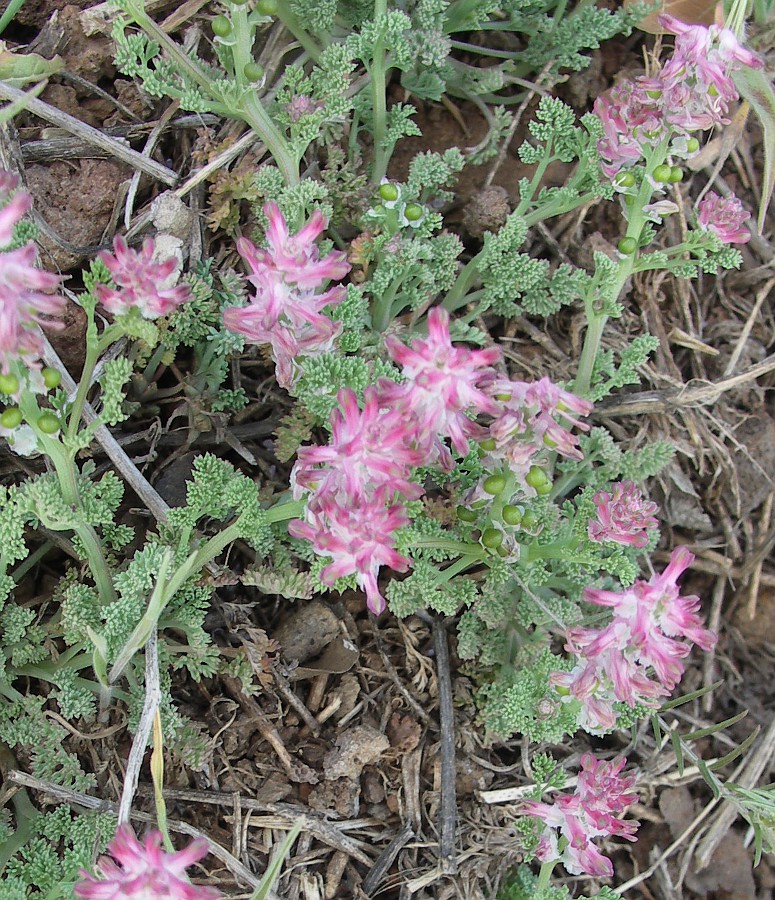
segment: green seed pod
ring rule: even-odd
[[[684,176],[683,170],[678,166],[673,166],[671,169],[671,174],[670,183],[678,183],[682,181]]]
[[[47,367],[42,370],[42,375],[44,382],[46,388],[50,390],[57,388],[61,382],[61,375],[59,371],[52,368]]]
[[[687,151],[692,154],[698,152],[700,148],[700,143],[698,139],[694,138],[690,138],[687,144]]]
[[[0,374],[0,393],[8,395],[14,395],[19,389],[19,381],[16,375],[8,373],[10,374]]]
[[[478,519],[478,514],[466,507],[462,506],[458,506],[456,510],[458,519],[464,522],[472,523]]]
[[[538,466],[531,466],[525,477],[525,482],[531,487],[536,490],[540,487],[550,483],[548,478],[544,470]]]
[[[230,21],[226,16],[218,15],[212,21],[211,25],[213,33],[218,37],[225,38],[231,34],[232,30],[232,25]]]
[[[274,16],[277,14],[279,7],[277,0],[259,0],[256,6],[256,8],[261,15],[270,16]]]
[[[494,550],[501,546],[503,539],[503,534],[500,530],[493,528],[489,528],[484,530],[481,538],[481,542],[486,548]]]
[[[407,220],[411,222],[416,222],[423,218],[424,212],[423,208],[419,204],[413,203],[409,203],[405,206],[404,214]]]
[[[520,507],[509,504],[503,507],[502,512],[503,521],[510,526],[516,526],[521,523],[523,516],[523,511]]]
[[[393,202],[397,200],[399,196],[399,191],[396,185],[388,182],[380,185],[378,192],[382,200],[389,202]]]
[[[636,239],[631,237],[624,237],[617,243],[617,248],[620,253],[626,256],[634,254],[638,248],[638,243]]]
[[[243,69],[243,73],[246,79],[251,82],[260,82],[265,76],[265,71],[261,66],[254,62],[250,62],[245,65]]]
[[[636,178],[632,172],[620,172],[616,177],[616,182],[618,186],[626,188],[634,187],[636,183]]]
[[[653,179],[659,183],[669,183],[672,175],[672,167],[666,164],[658,165],[652,174]]]
[[[494,496],[502,493],[506,485],[506,479],[501,475],[495,474],[487,477],[483,483],[482,487],[485,492]]]
[[[19,426],[22,421],[22,415],[20,410],[15,407],[11,407],[4,410],[4,411],[0,416],[0,426],[7,429],[13,429]]]
[[[490,452],[496,449],[496,441],[492,438],[488,438],[480,441],[479,447],[486,452]]]
[[[549,480],[543,484],[539,484],[534,488],[536,492],[539,496],[544,496],[550,493],[552,489],[552,484]]]
[[[51,413],[43,413],[39,418],[37,423],[38,427],[44,434],[52,435],[60,430],[60,423],[57,417]]]

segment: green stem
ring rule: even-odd
[[[389,159],[386,144],[387,121],[386,88],[387,71],[385,53],[381,36],[375,45],[372,58],[372,63],[369,69],[372,91],[374,159],[372,174],[372,180],[377,184],[385,176]],[[379,20],[387,14],[387,0],[375,0],[374,7],[374,19],[375,25],[379,26]]]
[[[468,291],[475,281],[479,273],[479,264],[481,256],[481,252],[469,261],[460,272],[455,282],[443,301],[442,305],[448,312],[453,313],[468,302]]]
[[[318,63],[321,52],[321,48],[311,38],[285,0],[280,0],[276,14],[277,17],[298,42],[309,55],[313,62]]]
[[[538,879],[535,888],[534,893],[537,894],[542,891],[546,890],[549,886],[552,873],[557,861],[553,859],[553,861],[543,863],[541,866]]]
[[[256,133],[265,145],[274,159],[288,186],[298,185],[300,181],[298,164],[293,157],[285,139],[277,128],[254,91],[250,90],[245,95],[241,116],[244,120]]]
[[[92,378],[99,356],[99,347],[96,341],[87,340],[85,359],[80,379],[69,417],[66,434],[67,443],[72,443],[78,432]]]

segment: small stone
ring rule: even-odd
[[[485,232],[497,232],[505,223],[511,212],[509,195],[505,188],[495,185],[484,189],[474,194],[468,202],[463,218],[463,226],[472,237],[481,239]]]

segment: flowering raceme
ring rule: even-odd
[[[231,330],[258,344],[270,343],[277,370],[277,380],[282,387],[290,387],[298,376],[298,358],[312,356],[331,351],[342,326],[322,313],[325,308],[333,308],[345,299],[346,289],[338,285],[323,292],[318,292],[325,282],[342,278],[351,270],[343,252],[333,251],[321,260],[315,241],[326,227],[327,221],[318,210],[295,235],[290,235],[286,221],[276,204],[270,202],[263,208],[269,222],[266,233],[269,250],[257,248],[248,240],[241,237],[236,246],[250,270],[248,280],[256,290],[247,307],[226,309],[223,323]]]
[[[602,855],[593,842],[594,838],[614,836],[635,842],[634,833],[640,825],[636,822],[621,820],[616,816],[637,800],[637,794],[632,791],[635,781],[635,775],[619,776],[626,763],[625,758],[607,762],[597,760],[591,753],[581,756],[581,769],[574,794],[560,796],[551,804],[535,801],[526,801],[521,808],[522,814],[542,819],[546,826],[541,837],[536,855],[541,862],[561,861],[569,873],[608,877],[614,875],[611,861]]]
[[[108,849],[112,857],[102,857],[97,864],[98,877],[81,869],[81,879],[73,888],[75,895],[83,900],[218,900],[221,896],[220,892],[212,888],[194,885],[186,879],[185,870],[208,854],[207,845],[203,840],[195,840],[184,850],[168,853],[161,849],[162,835],[157,831],[150,833],[141,844],[128,824],[119,827]]]
[[[694,643],[707,651],[715,645],[716,635],[703,627],[697,612],[701,603],[697,596],[681,597],[676,579],[693,563],[694,555],[682,546],[673,551],[669,565],[662,574],[653,576],[648,582],[639,580],[621,593],[589,588],[583,595],[587,602],[612,608],[612,621],[602,629],[574,628],[569,631],[566,650],[577,658],[573,671],[552,673],[550,680],[560,694],[580,702],[579,726],[593,733],[608,731],[616,725],[615,701],[622,702],[633,708],[640,703],[653,707],[657,698],[669,695],[683,675],[685,659]],[[648,675],[652,669],[657,681]]]
[[[65,303],[64,298],[51,293],[62,283],[60,277],[36,268],[37,250],[32,242],[14,250],[9,250],[15,227],[32,206],[32,197],[23,191],[11,196],[19,181],[7,172],[0,170],[0,203],[6,203],[0,213],[0,372],[7,373],[11,362],[21,358],[27,367],[37,365],[43,346],[39,326],[61,327],[61,323],[54,322],[48,317],[62,315]]]
[[[610,177],[645,160],[652,149],[669,140],[671,154],[680,158],[688,157],[700,148],[697,142],[692,143],[692,135],[726,123],[729,107],[739,96],[730,74],[743,66],[762,67],[761,59],[740,45],[730,29],[688,25],[669,15],[660,15],[659,22],[664,31],[677,35],[673,56],[652,76],[622,82],[595,100],[594,111],[602,121],[604,134],[598,145],[604,173]]]
[[[166,284],[173,278],[178,263],[173,257],[161,262],[154,260],[154,241],[150,238],[146,238],[140,251],[129,248],[124,238],[118,235],[114,239],[114,255],[105,250],[99,254],[99,258],[109,271],[117,287],[113,288],[98,283],[95,289],[99,301],[113,316],[126,314],[136,308],[143,318],[152,320],[171,313],[190,297],[190,289],[185,283],[173,287]]]

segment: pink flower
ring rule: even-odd
[[[344,251],[333,251],[321,260],[318,248],[313,242],[324,232],[327,221],[320,211],[316,210],[307,222],[295,235],[291,236],[285,219],[278,206],[271,201],[264,206],[264,212],[269,221],[266,234],[270,250],[255,249],[245,238],[241,240],[240,252],[255,272],[263,266],[274,271],[287,283],[294,284],[303,289],[318,289],[326,280],[340,280],[351,270]]]
[[[385,565],[402,572],[407,570],[410,562],[394,549],[394,531],[408,524],[408,519],[403,509],[397,505],[386,507],[383,499],[377,496],[351,507],[341,505],[333,494],[315,495],[308,504],[304,521],[296,520],[289,523],[288,530],[292,536],[309,540],[318,555],[332,557],[333,561],[321,573],[322,580],[331,585],[339,578],[355,573],[358,584],[366,592],[368,609],[379,615],[387,605],[379,589],[377,578],[380,566]]]
[[[640,548],[645,546],[649,539],[648,531],[658,528],[658,521],[654,516],[658,508],[656,503],[645,501],[639,488],[631,480],[614,484],[612,493],[600,491],[593,498],[596,505],[597,519],[590,519],[588,526],[588,534],[591,540],[598,542],[609,541]]]
[[[744,208],[740,200],[734,194],[724,199],[714,192],[709,191],[700,203],[698,209],[698,223],[701,228],[712,232],[724,243],[732,244],[737,243],[747,243],[751,238],[751,232],[746,228],[744,223],[750,218],[750,214]]]
[[[338,401],[341,408],[331,413],[332,437],[327,447],[305,447],[299,450],[295,469],[295,480],[298,485],[320,493],[342,494],[343,502],[355,505],[377,494],[391,496],[397,492],[409,499],[418,499],[423,493],[423,487],[407,479],[411,469],[423,463],[423,453],[411,446],[415,438],[413,423],[395,411],[384,407],[376,388],[368,387],[364,394],[364,409],[360,411],[355,393],[347,388],[339,392]]]
[[[103,856],[97,863],[98,877],[81,869],[81,880],[73,888],[76,896],[85,900],[173,900],[217,900],[221,895],[216,889],[191,884],[186,878],[185,870],[208,854],[207,845],[203,840],[195,840],[184,850],[168,853],[161,849],[162,837],[158,831],[151,832],[141,844],[129,825],[119,827],[108,849],[113,858]]]
[[[637,164],[644,155],[644,149],[654,147],[663,141],[667,133],[660,103],[652,96],[661,92],[661,86],[643,84],[639,81],[626,80],[596,98],[593,110],[603,124],[604,136],[598,143],[598,150],[603,160],[602,169],[607,176],[612,177],[622,169]]]
[[[542,862],[560,860],[571,875],[586,874],[608,877],[614,875],[611,861],[600,853],[593,840],[598,837],[618,836],[630,841],[636,841],[634,833],[639,826],[637,822],[620,820],[616,816],[637,800],[637,794],[631,791],[635,781],[635,775],[619,777],[626,762],[624,758],[609,762],[599,761],[589,753],[581,757],[581,766],[575,794],[558,796],[553,804],[529,800],[522,804],[523,814],[541,818],[546,826],[539,843],[537,855]]]
[[[140,251],[130,249],[122,236],[118,235],[114,238],[114,255],[104,250],[97,256],[108,269],[117,288],[113,288],[100,284],[96,285],[96,294],[103,306],[114,315],[123,315],[136,308],[145,319],[153,319],[170,314],[182,303],[190,298],[189,286],[184,284],[173,287],[166,284],[173,277],[178,263],[173,257],[160,263],[154,260],[154,241],[150,238],[146,238]]]
[[[270,203],[263,208],[270,222],[267,229],[268,250],[256,248],[248,239],[240,238],[236,247],[250,268],[248,280],[257,290],[248,305],[241,308],[230,308],[224,312],[224,323],[228,329],[244,335],[250,342],[271,344],[279,385],[286,388],[291,387],[299,374],[299,358],[330,352],[343,326],[322,313],[325,308],[333,308],[344,300],[347,290],[342,286],[335,286],[322,293],[316,293],[326,280],[343,278],[350,269],[343,252],[333,252],[321,260],[314,241],[328,224],[320,212],[316,211],[305,226],[294,235],[290,235],[285,219],[276,204]]]
[[[383,402],[416,422],[430,457],[438,454],[446,466],[451,464],[449,453],[439,440],[439,436],[449,437],[456,451],[463,455],[468,453],[468,438],[481,437],[485,431],[472,421],[467,412],[482,412],[494,415],[499,412],[499,406],[484,390],[496,377],[491,365],[501,358],[498,348],[475,350],[452,346],[449,330],[449,313],[441,307],[435,307],[428,315],[428,339],[415,340],[409,348],[392,336],[384,340],[392,359],[401,367],[406,383],[398,386],[384,379],[378,384]]]
[[[32,241],[15,250],[4,249],[11,243],[15,226],[32,206],[32,197],[21,191],[9,200],[9,195],[19,182],[7,172],[0,170],[0,202],[7,201],[0,213],[0,371],[6,373],[14,360],[23,358],[25,366],[35,366],[42,351],[42,339],[38,326],[61,327],[61,323],[52,321],[47,317],[61,315],[64,309],[65,301],[63,297],[51,294],[62,282],[60,277],[36,268],[37,250]]]

